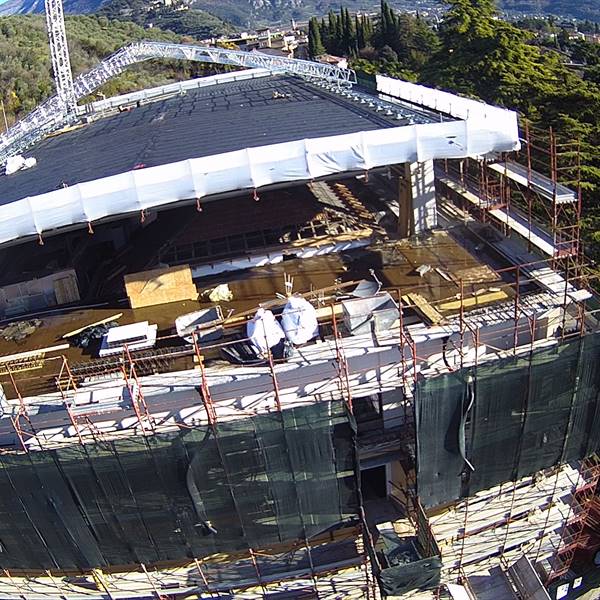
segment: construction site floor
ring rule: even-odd
[[[293,278],[295,292],[305,293],[335,285],[336,281],[349,282],[372,278],[371,269],[386,289],[416,292],[434,306],[444,300],[455,300],[462,284],[465,297],[502,284],[497,274],[456,242],[451,236],[444,232],[436,232],[423,240],[391,242],[345,253],[289,260],[279,263],[221,275],[195,281],[200,294],[199,301],[177,302],[130,310],[126,300],[108,305],[80,308],[53,314],[38,315],[43,324],[30,336],[20,342],[8,341],[0,336],[0,357],[53,346],[65,342],[63,337],[66,333],[120,313],[119,325],[145,321],[158,325],[158,346],[181,346],[184,342],[175,334],[175,319],[180,315],[213,305],[205,294],[219,284],[227,283],[233,295],[232,301],[220,302],[225,316],[251,314],[260,303],[275,300],[278,294],[285,294],[284,274]],[[29,380],[49,385],[60,369],[60,361],[47,361],[41,369],[14,374],[19,386],[26,385]],[[71,347],[61,351],[71,364],[93,360],[95,356],[94,347],[87,349]],[[0,381],[9,397],[13,396],[13,388],[7,375],[0,375]],[[416,269],[425,265],[431,268],[421,277]],[[190,356],[185,364],[177,365],[177,369],[192,368]],[[40,393],[36,384],[30,392]]]

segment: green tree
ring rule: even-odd
[[[309,22],[308,39],[308,48],[309,56],[313,59],[326,53],[322,42],[320,32],[319,22],[316,17],[312,17]]]
[[[496,18],[495,8],[492,0],[447,0],[449,9],[440,29],[440,46],[430,59],[423,72],[426,81],[438,86],[522,110],[526,112],[532,109],[531,101],[534,96],[550,92],[555,85],[559,72],[559,62],[555,56],[542,54],[540,49],[527,43],[528,38],[523,31],[510,24]]]

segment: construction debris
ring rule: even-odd
[[[101,339],[112,327],[118,327],[118,322],[114,321],[107,321],[109,322],[100,323],[96,325],[90,325],[74,335],[70,336],[70,340],[73,345],[80,348],[88,348],[91,343]]]
[[[18,342],[23,340],[32,335],[44,323],[39,319],[33,319],[31,320],[15,322],[0,330],[0,336],[7,341],[13,341]]]
[[[228,284],[220,284],[209,292],[208,297],[210,301],[215,303],[222,302],[228,302],[233,300],[233,294],[229,288]]]

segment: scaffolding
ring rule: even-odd
[[[526,168],[526,185],[524,190],[529,224],[533,223],[533,219],[541,214],[542,221],[549,223],[555,249],[554,258],[557,262],[567,258],[576,274],[582,258],[580,223],[582,204],[580,141],[560,141],[552,127],[547,131],[540,130],[525,120],[525,153],[517,156],[517,160]],[[517,191],[523,194],[518,175],[513,174],[512,178],[517,184]]]
[[[591,513],[595,505],[600,477],[600,460],[596,455],[592,455],[581,462],[577,484],[573,492],[569,515],[565,521],[560,538],[560,543],[554,555],[550,561],[551,568],[546,581],[547,585],[567,574],[572,565],[578,550],[584,549],[589,545],[590,537],[587,529]]]
[[[581,274],[584,259],[580,232],[582,201],[580,143],[576,141],[561,142],[553,130],[543,131],[524,121],[524,149],[513,158],[505,154],[500,160],[466,159],[459,161],[445,161],[437,167],[438,182],[445,194],[457,199],[462,208],[472,213],[482,222],[498,225],[506,236],[516,233],[526,240],[530,252],[536,250],[552,258],[553,268],[566,273],[568,278],[576,277]]]
[[[79,410],[74,401],[81,388],[88,389],[96,384],[83,380],[88,377],[120,382],[126,390],[136,422],[125,435],[137,434],[148,440],[158,433],[174,428],[184,431],[207,425],[217,441],[219,429],[230,422],[229,408],[222,409],[223,396],[213,392],[211,381],[215,380],[207,366],[206,353],[214,357],[214,350],[231,343],[224,342],[201,347],[199,337],[195,335],[191,344],[176,347],[173,336],[165,336],[164,348],[153,351],[130,352],[126,347],[121,356],[101,362],[78,374],[63,354],[56,360],[58,365],[54,383],[66,410],[74,433],[70,442],[84,447],[90,444],[106,444],[110,437],[96,422],[100,420],[94,413]],[[525,264],[498,271],[513,293],[499,317],[498,337],[509,340],[506,347],[496,346],[482,334],[485,324],[467,303],[468,297],[463,279],[444,283],[459,300],[453,318],[454,334],[447,342],[444,359],[435,363],[448,372],[455,373],[467,367],[477,372],[483,348],[503,356],[519,356],[524,352],[532,353],[536,350],[538,323],[531,295],[521,292],[529,281]],[[405,320],[407,311],[423,311],[422,302],[409,303],[403,289],[397,289],[399,312],[397,326],[381,335],[375,342],[385,345],[391,343],[395,350],[393,387],[401,389],[405,430],[414,438],[414,387],[431,365],[432,355],[420,348]],[[352,359],[352,339],[339,321],[338,307],[326,300],[323,308],[330,315],[321,325],[322,331],[331,332],[322,343],[331,364],[329,388],[324,386],[318,391],[341,403],[352,418],[355,403],[365,394],[358,383],[372,368],[368,365],[358,370]],[[168,372],[183,357],[194,362],[193,384],[203,409],[195,412],[193,418],[183,419],[156,416],[144,388],[149,375],[141,376],[137,373]],[[264,362],[256,369],[270,379],[270,390],[256,388],[252,380],[248,381],[245,391],[248,395],[264,394],[266,404],[261,408],[241,407],[238,416],[250,416],[261,411],[280,417],[289,405],[289,382],[283,362],[268,352]],[[6,371],[12,383],[18,404],[12,423],[22,449],[28,452],[55,447],[51,439],[36,432],[29,416],[29,407],[7,362]],[[427,553],[434,554],[437,550],[435,538],[431,536],[420,500],[415,494],[415,472],[407,471],[405,509],[418,527],[420,541]],[[507,558],[515,551],[510,545],[511,524],[520,518],[519,484],[514,480],[500,488],[498,495],[504,497],[507,515],[501,535]],[[364,525],[360,535],[364,560],[362,569],[366,593],[373,597],[378,593],[375,582],[380,572],[373,565],[376,555],[365,550],[374,546]],[[585,541],[581,534],[576,545],[573,537],[582,521],[581,510],[576,508],[578,519],[570,518],[560,553],[561,568],[556,567],[555,576],[560,577],[571,553]],[[467,581],[469,568],[473,565],[468,535],[457,537],[455,574],[462,581]],[[260,594],[266,596],[271,588],[260,564],[269,557],[258,546],[250,545],[247,557],[253,569]],[[313,562],[310,536],[305,536],[297,542],[304,548],[309,566],[308,576],[315,596],[320,597],[319,570]],[[580,305],[576,331],[562,330],[562,342],[583,336],[586,321],[584,307]],[[461,517],[463,530],[468,531],[475,517],[467,497]],[[204,563],[199,562],[207,595],[218,589],[204,568]],[[154,581],[153,567],[143,561],[148,582]],[[579,500],[592,491],[588,484],[574,494]],[[217,451],[223,463],[226,452],[217,442]],[[545,533],[545,523],[535,523],[531,526]],[[227,487],[235,488],[235,483],[227,479]],[[455,353],[454,363],[447,359],[451,353]],[[467,430],[472,425],[466,420]]]

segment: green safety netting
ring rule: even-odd
[[[305,539],[358,517],[359,500],[353,423],[342,402],[324,402],[307,406],[220,423],[214,428],[198,427],[177,433],[135,437],[24,454],[0,454],[0,567],[11,569],[80,569],[198,558],[217,552],[231,553]],[[300,551],[286,560],[289,566],[307,561]],[[349,552],[341,546],[340,552],[343,557]]]
[[[589,335],[548,348],[483,364],[419,382],[416,397],[418,493],[424,506],[431,507],[476,493],[505,481],[514,480],[560,463],[580,459],[600,450],[600,335]]]

